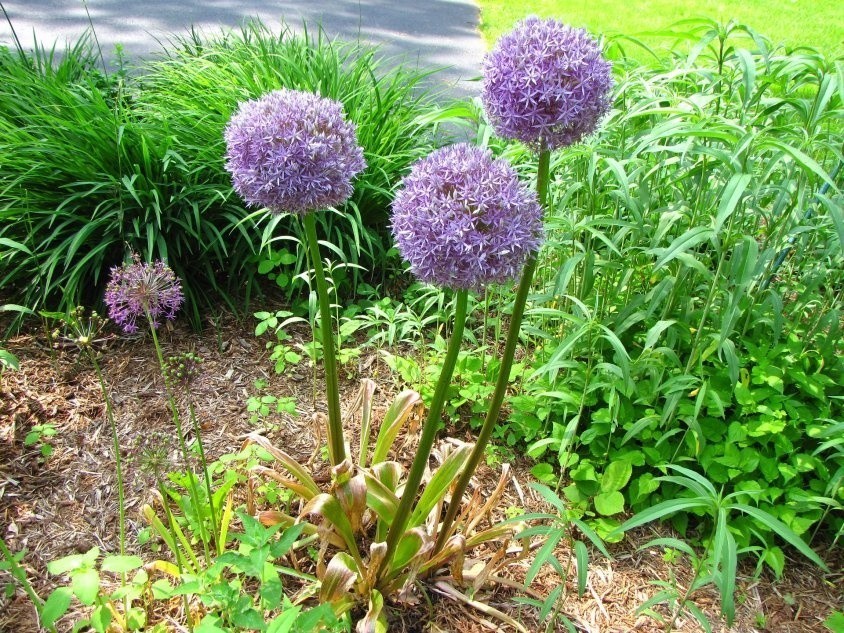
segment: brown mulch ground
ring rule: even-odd
[[[36,590],[44,597],[58,582],[46,572],[46,562],[96,546],[107,552],[117,551],[117,500],[111,439],[97,377],[72,347],[50,352],[43,335],[34,333],[16,337],[5,345],[22,361],[19,372],[5,372],[0,383],[0,533],[13,551],[28,550],[23,563]],[[279,376],[274,374],[263,343],[252,335],[250,326],[230,320],[197,335],[180,324],[161,333],[165,354],[193,350],[206,359],[193,393],[209,460],[239,449],[247,433],[260,429],[272,442],[305,461],[315,452],[316,440],[310,420],[315,403],[313,376],[306,360]],[[156,554],[136,545],[132,536],[145,526],[138,509],[149,500],[154,479],[141,469],[143,446],[175,435],[153,349],[149,339],[112,336],[100,345],[101,361],[113,400],[125,469],[127,518],[130,548],[148,561]],[[822,622],[833,610],[844,609],[844,558],[839,550],[825,553],[832,573],[824,576],[808,562],[789,560],[785,577],[776,583],[767,573],[754,580],[752,568],[742,569],[737,594],[737,622],[728,630],[718,616],[718,595],[708,587],[695,595],[695,603],[707,613],[716,631],[801,633],[826,630]],[[582,632],[665,631],[665,627],[649,617],[636,615],[636,608],[658,590],[653,583],[674,576],[683,588],[693,575],[687,562],[665,563],[661,551],[637,551],[637,545],[654,537],[653,527],[639,531],[611,549],[614,557],[610,562],[591,551],[588,591],[578,600],[574,576],[566,579],[568,595],[563,611]],[[398,617],[390,630],[470,632],[511,629],[451,600],[433,594],[433,609],[411,610]],[[499,573],[505,581],[483,588],[483,600],[522,622],[529,631],[540,630],[533,610],[512,601],[531,561],[521,560]],[[385,406],[397,385],[375,351],[369,349],[342,376],[345,404],[354,398],[358,377],[369,377],[379,383],[378,402]],[[298,415],[275,414],[253,425],[246,410],[247,397],[257,394],[255,380],[266,380],[265,393],[296,398]],[[0,597],[0,632],[37,631],[33,609],[21,590],[13,595]],[[501,505],[534,511],[543,507],[528,485],[530,463],[517,462]],[[24,446],[24,438],[34,425],[52,423],[59,432],[50,440],[55,452],[43,460],[37,446]],[[531,593],[545,595],[562,581],[547,567],[531,586]],[[480,492],[488,494],[496,485],[500,471],[485,468],[479,475]],[[676,631],[700,631],[695,621],[683,618],[677,622]],[[412,436],[401,451],[405,460],[414,453]],[[558,557],[565,566],[570,553],[561,547]],[[168,458],[178,464],[175,440]],[[472,439],[465,431],[452,431],[463,441]],[[0,587],[11,579],[0,571]],[[60,623],[69,631],[70,618]]]

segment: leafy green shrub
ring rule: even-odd
[[[383,273],[385,252],[384,221],[391,189],[410,162],[430,150],[433,124],[417,124],[417,118],[431,107],[428,97],[418,95],[418,82],[426,73],[399,68],[382,71],[374,50],[328,41],[323,34],[297,36],[284,28],[278,35],[256,22],[240,31],[203,39],[193,32],[136,77],[122,72],[108,76],[95,69],[95,51],[85,37],[58,59],[40,49],[32,56],[0,50],[0,263],[0,285],[10,287],[19,301],[34,308],[48,303],[61,309],[98,299],[108,268],[122,261],[129,248],[148,261],[164,258],[182,280],[196,322],[202,306],[223,300],[236,309],[255,292],[261,275],[272,272],[276,285],[302,287],[297,275],[307,269],[304,255],[278,258],[276,241],[284,240],[295,253],[302,227],[290,217],[269,217],[261,211],[248,214],[231,189],[230,177],[223,168],[223,128],[237,102],[283,86],[316,91],[341,101],[357,129],[369,167],[356,183],[356,195],[340,213],[321,214],[321,234],[333,257],[349,264],[335,269],[335,284],[347,292],[362,278],[361,267]]]

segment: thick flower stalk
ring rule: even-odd
[[[329,458],[333,466],[340,465],[346,457],[341,418],[334,337],[332,331],[331,305],[319,250],[314,211],[344,203],[353,193],[352,179],[365,168],[362,148],[357,143],[354,125],[345,120],[341,103],[309,93],[284,89],[267,94],[259,99],[242,103],[227,125],[224,135],[227,145],[226,168],[232,175],[233,187],[248,205],[268,208],[273,213],[289,212],[302,216],[317,289],[319,304],[328,407]]]
[[[482,99],[485,111],[496,132],[504,138],[521,141],[538,151],[537,193],[542,209],[547,207],[551,151],[577,142],[594,131],[611,106],[612,72],[610,63],[605,60],[598,45],[585,31],[564,25],[552,19],[544,20],[531,16],[516,25],[513,31],[503,37],[484,61],[484,86]],[[525,307],[537,264],[534,254],[526,263],[517,289],[498,376],[486,416],[466,465],[454,489],[437,540],[435,551],[441,551],[452,532],[461,501],[495,428],[507,390]]]
[[[517,279],[527,261],[531,260],[542,243],[543,235],[541,208],[534,193],[521,184],[511,166],[504,160],[495,160],[490,152],[464,143],[438,150],[416,164],[403,182],[393,204],[392,226],[398,248],[416,276],[424,281],[457,290],[454,325],[444,362],[400,503],[387,536],[387,551],[382,569],[390,562],[404,531],[431,452],[460,347],[466,317],[468,292]]]
[[[613,84],[611,64],[603,58],[600,47],[585,30],[571,27],[552,19],[543,20],[532,16],[518,23],[512,31],[501,38],[484,60],[483,69],[484,74],[482,99],[487,116],[500,137],[522,141],[538,150],[561,148],[577,142],[594,131],[611,106],[610,92]]]
[[[172,270],[163,262],[142,263],[136,253],[131,263],[126,263],[112,268],[104,300],[108,308],[109,317],[127,333],[132,333],[138,330],[137,321],[149,319],[155,328],[161,324],[162,317],[172,321],[184,300],[180,282]]]

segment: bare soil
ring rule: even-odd
[[[49,561],[96,546],[107,552],[117,552],[118,510],[112,442],[97,375],[72,346],[50,348],[43,334],[35,332],[15,337],[5,346],[21,360],[20,371],[6,371],[0,383],[0,533],[13,551],[27,550],[23,562],[34,588],[44,597],[63,580],[49,575],[45,567]],[[319,389],[307,360],[276,376],[262,340],[254,338],[251,326],[229,318],[197,334],[181,324],[160,331],[165,354],[194,351],[206,359],[192,392],[209,461],[239,450],[247,434],[257,430],[304,462],[320,451],[311,416],[321,408]],[[512,598],[528,594],[541,598],[564,581],[567,595],[561,611],[583,632],[665,631],[665,625],[646,615],[636,615],[639,606],[660,589],[653,583],[674,578],[683,591],[694,574],[687,561],[666,562],[661,551],[636,549],[665,529],[657,526],[639,530],[611,548],[612,561],[590,550],[589,582],[584,598],[577,598],[575,573],[563,580],[547,566],[527,591],[518,589],[532,560],[522,559],[499,571],[500,580],[484,586],[475,597],[519,620],[529,631],[542,631],[533,608],[518,605]],[[174,469],[179,467],[177,444],[153,346],[148,338],[111,335],[98,343],[101,363],[113,402],[125,467],[126,506],[130,549],[149,562],[161,554],[137,545],[134,537],[145,526],[138,509],[151,498],[154,478],[142,469],[144,446],[169,444],[167,458]],[[789,558],[784,578],[776,582],[767,571],[755,578],[753,566],[741,567],[737,593],[737,620],[728,630],[720,617],[717,593],[708,587],[695,594],[694,603],[708,615],[715,631],[797,633],[827,631],[822,623],[832,611],[844,609],[844,558],[840,549],[822,552],[832,572],[826,575],[802,559]],[[503,623],[431,590],[431,606],[395,609],[391,631],[512,631]],[[376,397],[383,410],[398,387],[376,350],[366,350],[342,375],[343,406],[353,401],[359,378],[368,377],[378,382]],[[0,632],[37,632],[34,609],[21,589],[0,597]],[[545,509],[529,484],[530,461],[516,460],[500,508]],[[295,398],[297,415],[273,414],[253,424],[245,407],[248,398],[259,393],[255,381],[266,381],[262,393]],[[35,425],[54,424],[58,434],[45,440],[53,446],[53,454],[44,460],[38,443],[25,447],[24,438]],[[501,466],[481,468],[475,485],[482,498],[496,486]],[[150,614],[151,623],[158,617],[174,631],[185,630],[167,610]],[[406,463],[412,458],[415,438],[409,433],[398,458]],[[675,631],[701,631],[694,620],[684,617],[676,621]],[[469,430],[452,428],[447,431],[464,442],[473,439]],[[561,546],[556,555],[565,567],[572,556]],[[74,613],[60,621],[60,630],[70,630]],[[8,574],[0,571],[0,587],[12,582]]]

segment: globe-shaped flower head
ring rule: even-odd
[[[409,175],[404,179],[392,205],[392,231],[402,256],[410,263],[412,271],[420,280],[454,289],[480,290],[490,284],[503,283],[518,277],[528,257],[540,247],[543,234],[541,209],[534,193],[520,183],[512,167],[502,159],[493,159],[490,152],[465,144],[457,144],[434,152],[414,165]]]
[[[366,167],[362,151],[355,138],[355,126],[344,119],[342,105],[338,102],[305,92],[283,89],[266,94],[259,99],[242,103],[227,125],[224,135],[227,144],[226,169],[231,173],[234,188],[248,205],[267,208],[276,213],[287,212],[300,214],[344,203],[353,193],[351,180]]]
[[[162,318],[173,320],[184,299],[180,282],[173,271],[164,263],[160,261],[151,264],[141,262],[138,256],[134,254],[132,263],[127,263],[112,268],[104,299],[109,311],[109,317],[127,333],[137,332],[137,320],[149,318],[155,327],[159,326]]]
[[[520,140],[537,149],[554,149],[574,144],[594,131],[600,120],[611,109],[610,93],[613,83],[610,63],[605,60],[597,43],[583,30],[570,27],[552,19],[542,20],[533,15],[518,23],[512,31],[500,39],[494,49],[485,58],[483,68],[484,78],[482,99],[487,116],[498,134],[505,138]]]

